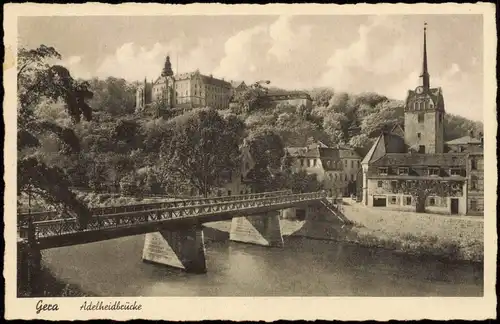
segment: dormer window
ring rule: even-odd
[[[379,175],[387,175],[388,173],[388,168],[386,167],[382,167],[380,168],[379,169]]]
[[[439,174],[439,168],[433,167],[434,168],[429,168],[428,172],[429,176],[438,176]]]
[[[398,174],[401,175],[408,175],[409,173],[409,168],[407,167],[399,167],[398,170]]]
[[[450,175],[453,176],[460,176],[461,174],[461,170],[458,168],[454,168],[450,169]]]

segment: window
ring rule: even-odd
[[[397,181],[393,181],[395,180],[391,181],[391,188],[393,191],[397,190]]]
[[[477,161],[474,159],[472,159],[471,162],[471,168],[472,170],[476,170],[477,168]]]
[[[419,133],[421,132],[417,133],[417,138],[420,139],[421,139],[421,133]]]
[[[412,197],[410,196],[406,196],[404,200],[404,204],[407,205],[411,205],[412,201]]]
[[[346,173],[345,175],[345,179],[343,180],[348,181],[348,177]]]
[[[300,159],[300,164],[302,168],[304,165],[304,159]]]
[[[398,174],[401,175],[408,175],[409,173],[409,168],[407,167],[402,167],[398,168]]]
[[[439,168],[429,168],[428,172],[429,174],[429,176],[438,176],[439,174]]]
[[[450,169],[450,175],[453,176],[460,176],[461,174],[461,170],[457,168],[452,168],[454,169]]]
[[[471,180],[471,189],[473,190],[477,190],[478,186],[477,187],[477,183],[478,185],[477,180]]]
[[[419,113],[418,116],[418,123],[423,123],[425,118],[423,113]]]
[[[354,181],[354,175],[352,174],[349,176],[351,177],[351,181]]]
[[[354,162],[355,161],[351,160],[351,168],[354,168]]]
[[[377,183],[377,187],[380,188],[382,188],[383,184],[383,181],[378,181]]]
[[[477,209],[477,204],[476,200],[470,200],[470,208],[472,211],[476,211]]]
[[[431,197],[430,199],[429,197],[429,206],[435,206],[436,202],[435,203],[435,198]]]
[[[334,174],[334,178],[336,182],[337,179],[337,174]]]
[[[316,159],[311,160],[313,161],[313,166],[316,166]]]
[[[379,168],[379,174],[382,175],[387,175],[388,173],[388,168],[386,167],[382,167],[384,168]]]
[[[306,160],[308,161],[307,166],[310,167],[312,166],[312,160],[308,159],[310,160]]]
[[[344,160],[344,166],[347,167],[347,160]]]
[[[419,150],[417,151],[421,154],[425,154],[425,145],[419,145]]]
[[[397,199],[396,196],[391,196],[390,199],[390,204],[396,204],[397,203]]]

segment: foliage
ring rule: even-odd
[[[47,61],[61,58],[60,54],[53,48],[42,45],[38,48],[29,50],[20,47],[18,54],[18,69],[17,73],[18,95],[18,194],[37,195],[58,208],[63,208],[74,212],[79,219],[80,225],[83,229],[88,221],[89,213],[85,205],[80,202],[69,188],[70,184],[63,170],[56,166],[50,166],[41,161],[37,155],[32,153],[32,149],[40,146],[40,138],[47,133],[51,133],[61,140],[60,154],[79,152],[80,148],[78,139],[71,128],[63,127],[49,120],[40,120],[36,114],[37,109],[42,103],[51,102],[62,102],[66,112],[74,124],[78,123],[82,117],[90,121],[93,112],[87,102],[93,95],[87,82],[78,81],[72,78],[68,70],[60,65],[52,65]]]
[[[282,162],[289,163],[283,159],[285,155],[285,150],[283,142],[278,133],[269,129],[261,129],[251,133],[247,138],[246,142],[249,147],[250,153],[254,159],[255,163],[254,167],[247,176],[252,182],[254,187],[253,191],[267,191],[272,187],[281,186],[276,183],[281,181],[275,178],[279,172],[282,168]]]
[[[113,116],[125,116],[133,113],[135,108],[135,94],[136,86],[127,82],[126,80],[112,77],[102,80],[94,78],[89,83],[94,95],[90,103],[98,113],[104,113]]]
[[[221,184],[222,179],[220,175],[234,172],[240,163],[239,146],[242,142],[244,125],[239,119],[231,117],[224,119],[213,109],[198,109],[175,118],[171,120],[172,136],[169,142],[163,145],[161,150],[162,158],[167,162],[166,169],[178,174],[192,186],[199,190],[202,195],[206,196],[215,187]]]
[[[234,112],[236,113],[243,114],[249,113],[260,110],[270,107],[270,101],[267,95],[268,89],[264,87],[260,84],[255,84],[239,92],[234,96],[233,101],[236,105]]]
[[[408,195],[413,197],[416,209],[416,212],[422,213],[425,212],[425,202],[429,196],[438,196],[445,197],[454,196],[461,194],[463,182],[457,181],[444,181],[434,180],[421,179],[417,180],[398,180],[396,186],[395,191]]]
[[[298,171],[300,172],[290,174],[288,180],[288,188],[292,190],[292,192],[296,193],[300,193],[315,192],[323,189],[323,185],[317,178],[317,174],[307,174],[305,170]]]

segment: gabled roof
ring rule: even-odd
[[[392,129],[390,132],[397,135],[401,136],[403,139],[405,134],[403,128],[398,124],[396,124]]]
[[[388,153],[406,153],[406,146],[402,137],[396,134],[392,133],[383,132],[377,139],[365,157],[363,158],[362,163],[371,163],[379,159]]]
[[[481,143],[480,139],[474,138],[468,135],[446,142],[446,144],[451,145],[457,145],[476,144],[481,144]]]

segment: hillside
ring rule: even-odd
[[[171,126],[170,121],[174,114],[168,113],[162,118],[154,118],[149,115],[135,113],[135,86],[121,79],[111,78],[105,80],[90,80],[90,86],[95,95],[89,103],[93,110],[93,121],[83,121],[73,128],[80,141],[82,154],[65,155],[57,154],[61,148],[56,139],[49,135],[42,137],[42,145],[35,153],[47,164],[60,167],[67,175],[74,187],[89,187],[98,189],[104,185],[118,187],[121,181],[139,179],[153,191],[161,185],[172,191],[185,190],[183,182],[151,171],[165,162],[158,156],[162,145],[169,142]],[[320,140],[329,145],[348,144],[358,149],[363,154],[382,130],[388,130],[397,124],[403,125],[403,102],[390,99],[374,93],[351,94],[345,93],[336,93],[331,89],[322,88],[309,90],[314,105],[309,109],[282,104],[272,107],[256,102],[249,110],[235,113],[244,122],[246,138],[265,132],[277,134],[281,139],[283,146],[303,146],[312,141]],[[467,135],[470,129],[482,132],[482,124],[457,116],[447,115],[445,121],[447,140]],[[35,113],[38,119],[53,121],[63,125],[69,125],[69,118],[61,105],[45,103],[39,106]],[[235,115],[230,111],[219,111],[222,116]]]

